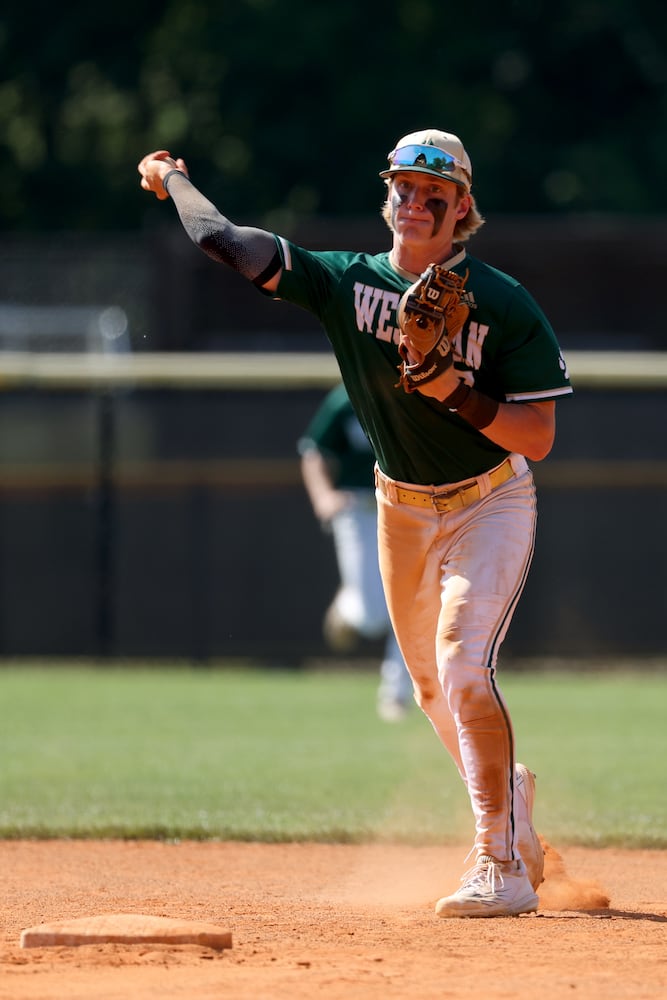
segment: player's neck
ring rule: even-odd
[[[446,263],[462,256],[465,252],[460,245],[451,244],[447,247],[439,248],[435,255],[433,249],[413,248],[397,241],[390,252],[390,261],[393,267],[400,273],[405,273],[405,276],[420,276],[431,263]]]

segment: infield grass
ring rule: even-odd
[[[463,785],[426,719],[415,708],[404,722],[390,726],[375,716],[376,671],[372,670],[289,671],[228,665],[212,668],[6,663],[0,666],[0,837],[96,837],[357,842],[375,840],[418,843],[458,843],[472,838],[472,819]],[[516,672],[502,669],[499,678],[514,719],[519,758],[539,774],[535,817],[538,830],[552,843],[667,848],[667,725],[667,671],[568,672],[559,670]]]

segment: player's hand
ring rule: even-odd
[[[350,494],[344,491],[332,489],[333,490],[321,491],[314,499],[315,513],[319,521],[323,524],[327,524],[331,522],[335,516],[350,506],[352,501]]]
[[[173,158],[168,150],[158,150],[143,157],[137,168],[141,176],[141,188],[149,192],[153,192],[159,200],[166,200],[169,196],[163,185],[163,178],[172,170],[177,169],[189,176],[185,161],[181,158]]]

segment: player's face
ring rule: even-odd
[[[406,171],[394,174],[389,191],[392,228],[402,242],[422,244],[431,241],[446,243],[451,242],[457,221],[467,212],[467,194],[459,202],[459,190],[455,184],[424,173]]]

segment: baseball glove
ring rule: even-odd
[[[406,392],[414,392],[421,386],[434,379],[453,364],[452,343],[454,337],[461,329],[468,315],[469,308],[461,299],[468,272],[462,277],[438,264],[430,264],[418,280],[404,294],[399,303],[397,317],[400,330],[399,352],[403,360],[399,368],[401,375],[397,387],[402,386]]]

